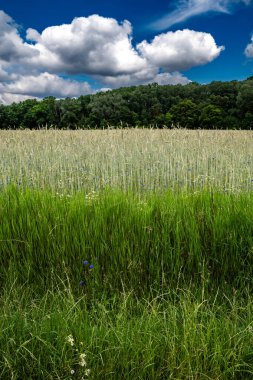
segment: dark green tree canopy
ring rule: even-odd
[[[184,85],[159,85],[155,83],[146,85],[127,87],[91,95],[85,95],[72,99],[68,98],[58,100],[53,97],[47,97],[40,101],[33,99],[5,106],[0,104],[0,129],[29,128],[33,129],[45,127],[76,129],[81,128],[105,128],[109,126],[120,127],[149,127],[170,128],[177,127],[195,129],[195,128],[220,129],[230,128],[235,129],[253,129],[253,76],[246,80],[242,81],[221,82],[217,81],[206,85],[201,85],[195,82]]]

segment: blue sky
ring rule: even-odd
[[[2,0],[0,6],[0,102],[9,103],[33,97],[41,98],[52,94],[58,98],[69,96],[77,96],[105,89],[156,82],[162,84],[187,83],[191,81],[206,83],[216,80],[241,80],[253,75],[253,0],[178,0],[137,1],[95,0],[91,1],[79,0],[66,1],[54,0],[39,0],[35,2],[30,0]]]

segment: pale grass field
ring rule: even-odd
[[[15,183],[22,187],[26,186],[43,189],[47,188],[60,193],[65,192],[72,193],[79,190],[96,191],[108,187],[118,188],[127,191],[157,191],[169,189],[175,190],[184,189],[197,191],[204,187],[218,188],[223,191],[251,191],[253,187],[253,133],[248,131],[166,130],[134,129],[122,130],[94,130],[72,131],[44,130],[0,131],[0,187]]]

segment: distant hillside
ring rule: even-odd
[[[53,97],[48,97],[40,101],[32,99],[6,106],[0,104],[0,129],[7,129],[52,127],[62,129],[95,128],[105,128],[109,126],[132,127],[150,127],[166,128],[178,127],[194,129],[198,128],[207,129],[253,129],[253,76],[243,81],[215,82],[205,85],[201,85],[195,82],[185,85],[162,85],[154,84],[120,88],[120,89],[80,97],[76,99],[69,98],[58,100]]]

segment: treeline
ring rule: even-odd
[[[151,126],[160,128],[167,127],[178,127],[194,129],[198,128],[209,129],[253,129],[253,76],[244,81],[216,82],[204,85],[193,82],[187,85],[162,85],[154,84],[120,88],[120,89],[83,96],[74,99],[70,98],[57,100],[53,97],[48,97],[40,101],[31,99],[5,106],[0,103],[0,129],[8,129],[28,128],[33,129],[48,127],[63,129],[96,128],[107,128],[108,126],[133,127]]]

